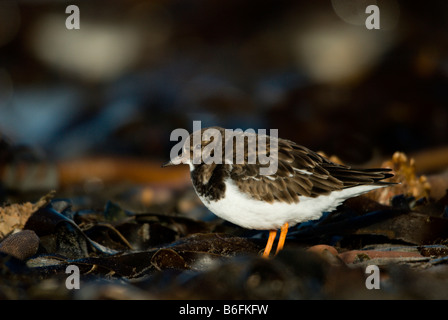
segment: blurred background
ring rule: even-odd
[[[86,194],[105,191],[109,181],[127,182],[141,186],[135,193],[144,206],[165,200],[171,195],[162,190],[180,188],[188,185],[188,168],[159,168],[168,159],[171,147],[170,132],[177,128],[192,130],[192,120],[201,120],[203,127],[214,125],[230,128],[279,129],[279,136],[338,157],[345,163],[358,166],[380,162],[399,150],[411,154],[427,150],[446,150],[448,130],[448,5],[445,1],[379,1],[335,0],[331,1],[257,0],[236,1],[194,0],[21,1],[1,0],[0,5],[0,157],[2,181],[1,201],[13,192],[20,194],[32,191],[73,190]],[[380,30],[368,30],[364,23],[369,16],[365,11],[369,4],[376,4],[380,10]],[[80,29],[67,30],[66,21],[70,15],[65,9],[70,5],[78,5],[80,13]],[[420,170],[428,172],[444,170],[448,165],[443,161]]]

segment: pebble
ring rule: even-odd
[[[336,256],[338,255],[338,251],[332,246],[321,244],[319,245],[315,245],[309,248],[308,249],[309,252],[315,252],[313,253],[323,254],[325,250],[329,251],[332,255]]]
[[[17,258],[21,260],[26,260],[32,256],[36,254],[39,246],[39,238],[34,231],[30,230],[23,230],[16,233],[11,234],[4,239],[0,244],[0,252],[8,254]]]
[[[388,259],[392,258],[396,259],[415,258],[424,258],[419,252],[399,251],[387,251],[365,250],[350,250],[352,251],[347,251],[339,254],[339,256],[346,264],[350,264],[355,263],[359,261],[366,260],[382,258],[383,259]]]

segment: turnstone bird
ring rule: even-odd
[[[263,257],[269,257],[278,229],[281,229],[276,251],[276,255],[283,247],[289,227],[311,220],[319,219],[324,212],[330,212],[334,210],[347,199],[357,196],[378,188],[387,187],[393,183],[380,181],[393,176],[390,169],[385,168],[365,169],[352,169],[351,167],[335,163],[311,150],[288,140],[264,135],[266,143],[264,148],[260,148],[259,135],[240,131],[229,136],[222,127],[202,128],[198,139],[194,140],[193,133],[184,142],[181,154],[162,166],[167,166],[182,163],[190,165],[191,179],[196,193],[207,208],[221,218],[247,229],[270,230]],[[268,163],[260,161],[260,151],[277,161],[276,171],[261,175],[261,168],[268,168]],[[244,148],[238,150],[236,140],[243,134]],[[231,157],[226,156],[225,148],[232,142]],[[205,135],[208,129],[213,129],[221,135]],[[255,147],[249,144],[251,134],[257,140]],[[238,162],[238,154],[245,156]],[[255,161],[250,157],[256,153]],[[209,161],[213,157],[219,161]]]

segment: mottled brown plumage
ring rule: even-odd
[[[277,151],[278,157],[278,170],[273,175],[260,175],[260,167],[268,167],[268,164],[261,164],[258,156],[255,156],[258,148],[258,140],[254,139],[257,143],[251,146],[247,143],[252,134],[246,134],[244,148],[238,149],[237,138],[233,136],[233,151],[232,164],[208,164],[202,163],[195,165],[196,169],[192,173],[193,182],[199,193],[214,200],[220,198],[220,194],[225,192],[224,185],[216,182],[218,178],[221,179],[229,177],[235,182],[240,190],[248,194],[253,198],[271,203],[275,201],[280,201],[288,203],[297,203],[300,196],[315,197],[339,190],[360,185],[375,184],[388,184],[380,180],[391,177],[390,169],[383,168],[373,169],[356,169],[335,163],[307,148],[285,139],[277,139],[278,148],[271,148],[271,137],[267,136],[261,141],[266,141],[266,151],[263,155],[268,156]],[[192,160],[195,152],[202,152],[204,148],[214,142],[214,136],[201,141],[200,148],[193,145],[193,134],[191,134],[188,151]],[[225,129],[218,127],[211,127],[220,133],[222,138],[221,147],[229,144],[230,140],[226,136]],[[237,164],[238,150],[244,150],[243,163]],[[221,162],[225,162],[225,153],[223,149]],[[234,134],[238,137],[244,136],[243,132]],[[251,156],[257,163],[250,163]],[[203,128],[201,133],[205,132],[208,128]],[[218,189],[211,192],[211,188]],[[255,138],[259,135],[253,134]]]

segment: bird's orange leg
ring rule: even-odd
[[[273,245],[273,243],[275,239],[277,232],[276,230],[271,230],[269,234],[268,242],[267,243],[263,254],[263,258],[268,258]]]
[[[281,249],[282,251],[286,238],[286,234],[287,236],[289,225],[287,221],[286,223],[282,225],[281,230],[281,231],[277,247],[276,251],[276,255]]]

